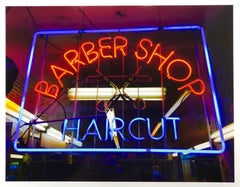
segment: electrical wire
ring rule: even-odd
[[[49,45],[50,45],[56,49],[62,52],[63,52],[65,51],[51,42],[46,38],[42,35],[42,38],[47,41]]]
[[[31,18],[36,28],[37,31],[38,29],[38,25],[35,19],[34,18],[33,14],[32,13],[28,7],[25,7]]]
[[[23,127],[24,126],[30,125],[27,123],[23,123],[25,124],[21,125],[19,129]],[[11,139],[15,136],[16,132],[16,131],[11,135],[10,139]],[[28,130],[30,128],[28,127],[26,130]],[[22,135],[21,136],[22,138]],[[20,137],[19,136],[19,138],[20,138]]]
[[[88,21],[95,29],[99,29],[98,28],[92,21],[85,13],[78,5],[78,9],[82,14]]]
[[[19,138],[18,136],[18,139],[23,137],[28,130],[29,130],[32,125],[37,123],[37,119],[39,119],[43,114],[45,112],[56,102],[60,105],[63,110],[64,114],[64,118],[66,119],[67,118],[66,111],[64,107],[61,102],[56,99],[55,98],[54,102],[53,102],[39,115],[37,115],[37,118],[33,119],[30,123],[28,122],[27,124],[27,122],[22,125],[21,125],[19,129],[20,129],[25,126],[29,125],[29,126],[23,133]],[[11,135],[10,139],[11,139],[15,136],[16,132],[16,131]]]

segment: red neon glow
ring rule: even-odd
[[[117,56],[117,51],[121,51],[122,55],[125,56],[126,56],[126,51],[128,43],[128,41],[125,37],[119,36],[115,36],[114,39],[114,58],[118,57]],[[121,41],[122,44],[118,44],[121,43],[117,41]]]
[[[74,70],[76,73],[77,71],[77,69],[74,65],[74,64],[79,63],[83,65],[87,65],[85,63],[79,60],[78,59],[79,56],[77,51],[72,49],[64,53],[64,58],[68,63]]]
[[[94,43],[90,42],[86,42],[82,44],[81,48],[89,64],[94,63],[99,57],[99,53],[96,51],[94,51],[95,46]]]
[[[63,56],[66,61],[71,67],[72,71],[67,70],[58,66],[52,65],[50,66],[54,75],[61,87],[64,86],[62,82],[61,78],[67,74],[73,76],[74,72],[78,72],[79,70],[76,65],[77,64],[79,69],[79,65],[84,65],[91,64],[97,61],[100,65],[100,57],[105,58],[115,58],[119,55],[122,55],[122,58],[127,55],[128,41],[126,37],[120,36],[116,36],[113,38],[109,36],[107,37],[103,37],[98,39],[98,50],[93,42],[84,42],[79,49],[79,52],[77,50],[71,49],[65,52]],[[159,58],[159,63],[158,70],[162,72],[166,71],[167,78],[172,80],[176,82],[183,82],[189,80],[192,74],[192,68],[190,64],[186,61],[182,59],[178,58],[172,60],[168,60],[173,56],[174,52],[175,51],[171,51],[167,57],[163,56],[161,52],[161,47],[160,43],[154,44],[150,39],[144,38],[140,40],[134,53],[134,54],[138,63],[138,59],[148,64],[150,64],[155,56]],[[180,90],[187,88],[191,90],[193,94],[200,95],[205,92],[205,87],[204,83],[201,79],[197,79],[177,88]],[[46,95],[51,95],[50,91],[55,87],[56,93],[58,93],[58,88],[53,85],[49,88],[47,82],[40,81],[36,86],[35,89],[37,92],[42,93]],[[181,77],[177,77],[170,72],[173,70],[180,64],[185,67],[187,74]],[[82,61],[79,57],[83,57],[86,62]],[[55,98],[55,93],[51,96]],[[40,89],[39,85],[43,85],[40,87],[44,89]],[[166,68],[162,68],[165,64]],[[199,84],[199,87],[195,87]],[[81,52],[84,54],[79,53]]]
[[[161,54],[160,54],[155,51],[160,51],[160,44],[157,44],[154,49],[150,57],[147,62],[148,65],[152,60],[153,56],[155,55],[160,57],[160,59],[163,58],[164,59],[163,55],[162,57]]]
[[[158,56],[160,60],[160,64],[158,68],[159,71],[161,71],[163,67],[174,53],[174,51],[171,51],[169,55],[166,57],[162,56],[161,53],[161,45],[158,43],[154,48],[154,49],[149,58],[148,59],[149,54],[149,50],[146,46],[152,47],[153,46],[153,42],[150,39],[144,38],[142,39],[141,39],[134,54],[137,60],[141,60],[146,62],[148,64],[151,62],[154,56]],[[192,73],[192,68],[190,64],[186,61],[182,59],[175,59],[168,63],[167,67],[166,68],[167,78],[170,79],[171,79],[177,82],[182,82],[187,80],[191,77]],[[203,94],[205,91],[205,87],[204,83],[201,79],[197,79],[195,80],[190,82],[179,88],[177,89],[180,90],[181,90],[187,87],[191,90],[194,94],[199,95]],[[170,73],[171,67],[172,69],[175,63],[176,66],[176,63],[180,63],[184,65],[185,65],[188,70],[187,76],[186,74],[185,77],[181,78],[177,78],[175,77],[171,74]],[[194,89],[193,86],[193,85],[197,83],[200,83],[200,89],[199,91]],[[144,53],[141,56],[139,53],[138,48],[140,48],[139,50]]]
[[[102,58],[113,58],[113,56],[111,55],[106,55],[105,56],[104,51],[109,51],[112,47],[109,45],[103,45],[104,40],[105,41],[109,41],[107,40],[111,41],[113,39],[110,37],[103,37],[105,38],[100,38],[98,41],[99,48],[100,54]]]
[[[158,70],[161,71],[162,67],[167,61],[174,53],[174,51],[170,51],[172,52],[167,56],[169,57],[166,57],[166,58],[160,55],[159,55],[161,59],[162,57],[164,61],[160,64]]]
[[[141,57],[141,55],[140,57],[137,50],[135,53],[135,55],[138,60],[143,60],[147,58],[148,54],[148,50],[144,47],[143,43],[147,42],[147,44],[148,42],[151,48],[153,44],[152,41],[146,38],[143,39],[141,39],[139,43],[138,48],[139,46],[141,50],[142,49],[145,55]]]
[[[146,62],[148,65],[151,62],[154,56],[157,56],[161,59],[159,60],[163,60],[160,65],[158,69],[160,71],[162,67],[169,58],[173,55],[174,51],[171,52],[166,58],[156,51],[161,51],[161,45],[159,43],[155,46],[153,51],[148,59],[147,58],[149,55],[149,51],[147,46],[151,47],[153,46],[153,42],[149,39],[145,38],[142,39],[141,39],[138,45],[139,48],[140,46],[140,51],[144,52],[143,53],[143,57],[142,55],[141,57],[137,50],[135,53],[134,53],[137,59],[137,60],[141,60]]]
[[[188,87],[194,94],[198,95],[202,95],[205,91],[205,86],[204,82],[200,79],[195,79],[195,80],[188,83],[183,86],[178,88],[178,90],[180,90],[184,89]],[[200,85],[200,90],[198,91],[193,88],[193,85],[196,84],[199,83]]]
[[[53,72],[61,87],[63,87],[63,84],[61,80],[62,77],[67,74],[73,75],[73,73],[67,70],[54,65],[51,65],[51,68]]]
[[[180,59],[176,59],[172,61],[168,64],[167,68],[166,72],[167,70],[167,75],[168,79],[171,79],[177,82],[181,82],[185,81],[190,77],[192,73],[192,69],[190,65],[184,60]],[[181,63],[185,64],[188,69],[188,71],[189,71],[187,76],[186,77],[181,79],[177,78],[174,77],[170,75],[170,71],[171,67],[174,63]]]
[[[53,98],[56,98],[59,92],[59,89],[57,85],[53,84],[50,87],[48,83],[49,82],[44,81],[40,81],[35,85],[34,90],[39,93]]]

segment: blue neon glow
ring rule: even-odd
[[[133,134],[131,128],[135,121],[146,121],[146,119],[139,117],[137,118],[136,118],[130,121],[132,122],[129,123],[128,130],[129,132],[132,137],[136,140],[144,140],[144,137],[138,137]]]
[[[14,147],[16,151],[21,152],[138,152],[161,153],[175,153],[192,154],[190,153],[199,154],[218,154],[222,153],[222,150],[198,150],[180,149],[161,149],[143,148],[123,148],[119,149],[115,148],[22,148]]]
[[[22,94],[22,99],[20,107],[18,123],[16,129],[16,133],[14,139],[15,137],[14,146],[15,147],[17,147],[19,131],[20,131],[20,127],[22,119],[23,111],[25,103],[26,96],[29,80],[31,69],[33,61],[33,57],[36,43],[37,37],[37,35],[39,34],[35,33],[33,39],[30,53],[28,65],[26,76],[24,84],[23,95]]]
[[[114,132],[117,132],[121,137],[123,141],[127,141],[126,140],[124,136],[121,131],[124,127],[125,123],[124,122],[121,118],[117,117],[116,117],[112,120],[115,121],[120,121],[122,125],[120,127],[116,128],[114,128]]]
[[[210,82],[212,93],[214,104],[216,114],[218,125],[218,130],[219,128],[221,142],[222,148],[221,147],[222,153],[225,149],[225,145],[224,136],[222,130],[222,124],[219,110],[218,105],[218,103],[215,89],[213,77],[211,66],[211,64],[209,56],[207,44],[203,28],[201,28],[202,42],[203,42],[204,50],[206,58],[207,67],[210,80]]]
[[[95,29],[91,30],[87,29],[79,30],[53,30],[39,31],[34,34],[36,35],[65,35],[70,34],[87,33],[103,33],[126,32],[140,32],[155,31],[161,29],[157,27],[147,27],[145,28],[132,28],[114,29]]]
[[[92,120],[88,128],[87,129],[85,134],[82,139],[79,140],[84,141],[87,135],[88,136],[89,135],[98,136],[99,139],[102,140],[100,133],[98,129],[97,124],[95,119],[92,119]],[[90,130],[92,126],[96,129],[94,130],[96,131],[92,132]]]
[[[177,26],[163,27],[163,30],[190,30],[199,29],[200,31],[201,27],[197,25],[193,25],[191,26]]]
[[[165,134],[165,127],[164,118],[161,119],[162,125],[162,129],[161,127],[162,131],[161,136],[157,137],[152,136],[152,134],[150,128],[150,122],[149,118],[147,118],[148,122],[148,133],[151,138],[151,139],[155,140],[159,140],[163,138]]]
[[[173,123],[174,135],[174,139],[177,140],[178,139],[177,135],[177,131],[176,120],[180,120],[180,118],[178,117],[168,117],[164,119],[162,119],[162,123],[164,124],[166,120],[171,120]]]
[[[83,30],[80,32],[85,33],[108,33],[119,32],[119,30],[117,29],[102,29],[98,30]]]
[[[81,119],[78,119],[77,122],[77,127],[70,127],[66,126],[68,125],[68,119],[66,119],[64,120],[63,131],[62,140],[64,141],[65,140],[66,130],[72,131],[72,132],[76,131],[77,136],[76,137],[78,141],[79,138],[79,133],[78,133],[80,130],[80,123]]]
[[[148,28],[134,28],[134,31],[132,28],[120,29],[118,30],[121,32],[140,32],[155,31],[160,29],[157,27],[150,27]]]
[[[14,149],[19,152],[140,152],[169,153],[181,153],[210,154],[218,154],[222,153],[225,149],[225,144],[223,136],[221,120],[218,105],[216,94],[211,67],[211,64],[208,52],[207,45],[203,28],[194,24],[193,26],[180,26],[162,27],[163,30],[179,30],[200,29],[201,31],[202,39],[206,60],[210,82],[214,104],[220,135],[222,148],[218,150],[200,150],[178,149],[162,149],[140,148],[123,148],[119,149],[113,148],[17,148],[18,139],[22,117],[26,96],[29,81],[33,60],[34,51],[35,51],[36,42],[38,35],[62,35],[82,33],[101,33],[106,32],[104,33],[113,32],[144,32],[149,31],[162,30],[157,27],[139,28],[112,29],[90,30],[66,30],[44,31],[39,31],[34,34],[31,48],[26,76],[22,98],[19,114],[18,124],[16,128],[16,131],[14,145]]]

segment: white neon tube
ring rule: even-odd
[[[116,128],[116,121],[114,120],[115,116],[114,108],[110,108],[107,112],[107,114],[106,114],[108,119],[111,131],[111,136],[113,137],[115,144],[117,148],[120,148],[119,141],[118,142],[117,132],[113,130],[117,129]]]
[[[224,140],[225,141],[229,140],[234,138],[234,125],[235,124],[231,123],[230,124],[222,128]],[[216,131],[211,134],[211,139],[216,143],[221,142],[221,138],[220,135],[219,130]],[[193,147],[196,150],[200,150],[205,149],[210,147],[210,145],[209,141],[207,142],[205,142],[197,145]],[[173,153],[172,156],[175,157],[179,155],[177,153]],[[186,153],[184,154],[189,154],[187,153]],[[190,149],[192,149],[191,147]]]
[[[17,154],[10,154],[10,158],[17,159],[23,159],[23,155]]]
[[[20,106],[7,98],[5,98],[6,104],[6,113],[7,113],[15,117],[16,118],[20,117],[19,116]],[[33,114],[28,111],[23,109],[22,120],[23,122],[28,123],[36,117]],[[45,131],[47,126],[49,125],[47,123],[43,123],[41,124],[36,124],[35,126],[38,130]],[[38,121],[38,122],[43,120],[40,119],[36,120]]]
[[[200,150],[205,149],[210,147],[210,142],[208,142],[210,141],[199,144],[195,146],[194,147],[195,150]]]
[[[179,98],[174,104],[168,111],[164,116],[165,117],[169,117],[180,105],[190,94],[191,92],[187,90],[179,97]],[[152,135],[153,137],[161,126],[162,125],[161,122],[159,122],[154,129],[152,133]]]
[[[232,132],[226,133],[222,136],[224,136],[224,140],[226,141],[234,138],[234,131],[230,131]],[[212,141],[216,142],[221,142],[221,138],[219,136]]]
[[[117,135],[117,132],[113,130],[116,128],[116,121],[114,120],[115,116],[115,113],[113,108],[111,108],[111,110],[110,108],[106,114],[109,122],[112,135],[112,137]]]
[[[234,131],[234,128],[233,123],[230,124],[222,128],[223,134],[226,134]],[[211,139],[218,138],[219,138],[220,134],[219,130],[216,131],[211,134]]]
[[[12,101],[7,98],[5,99],[6,103],[6,113],[11,115],[17,118],[19,117],[19,113],[20,107],[19,105]],[[49,129],[48,127],[46,134],[52,137],[62,141],[62,133],[59,131],[51,127]],[[23,109],[22,121],[26,123],[29,123],[31,120],[35,118],[35,116],[27,110]],[[45,131],[48,125],[47,123],[43,123],[41,124],[36,124],[35,126],[38,130]],[[65,142],[68,143],[71,141],[70,137],[66,136],[65,137]],[[77,144],[79,147],[79,142],[74,140]],[[43,121],[42,119],[38,119],[37,121]]]
[[[95,99],[101,100],[105,100],[109,99],[114,95],[115,91],[115,89],[113,88],[104,88],[100,87],[102,88],[77,88],[77,92],[75,92],[76,88],[71,88],[68,92],[68,99],[70,100],[74,100],[75,98],[75,93],[77,93],[76,99],[79,100],[97,100]],[[154,101],[158,100],[162,100],[162,88],[160,87],[138,87],[140,88],[134,87],[128,87],[124,89],[125,93],[130,96],[133,100],[137,98],[142,98],[143,100]],[[166,95],[166,88],[164,88],[163,91],[164,95]],[[119,100],[123,99],[120,96]]]

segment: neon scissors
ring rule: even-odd
[[[139,72],[141,68],[140,66],[133,74],[129,76],[129,77],[120,88],[106,76],[101,73],[100,70],[97,69],[96,71],[108,84],[109,85],[113,88],[114,88],[115,91],[113,95],[106,104],[106,102],[104,102],[104,111],[107,111],[109,109],[113,102],[117,101],[120,97],[124,100],[126,101],[127,100],[133,101],[134,100],[125,92],[125,88],[132,82]],[[98,101],[96,105],[97,110],[99,111],[103,111],[99,109],[99,104],[104,101]],[[135,100],[134,102],[139,102],[139,98],[138,100]],[[134,104],[134,106],[138,106],[135,103]]]

